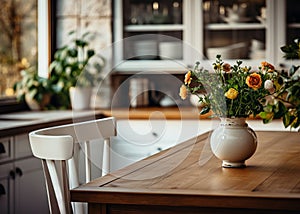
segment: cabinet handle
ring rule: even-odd
[[[3,144],[4,143],[0,143],[0,155],[2,153],[6,153],[5,148]]]
[[[18,167],[17,166],[15,170],[16,174],[17,174],[21,177],[23,174],[22,170]]]
[[[15,180],[15,173],[12,169],[9,174],[12,179]]]
[[[153,131],[152,134],[154,137],[158,137],[158,134],[157,133]]]
[[[6,193],[4,186],[1,184],[0,185],[0,196],[3,195],[7,194]]]

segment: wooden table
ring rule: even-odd
[[[215,158],[211,153],[208,141],[209,133],[204,134],[195,139],[190,140],[127,167],[118,171],[79,187],[71,191],[71,201],[88,202],[89,213],[199,213],[300,213],[300,133],[294,132],[267,132],[257,132],[258,138],[258,148],[253,157],[246,162],[247,167],[240,169],[221,168],[221,161]]]

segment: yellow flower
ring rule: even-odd
[[[242,67],[243,72],[245,72],[245,73],[249,72],[250,68],[246,66],[244,67]]]
[[[187,89],[185,85],[182,85],[180,88],[179,96],[180,96],[182,100],[185,100],[187,97]]]
[[[188,71],[185,76],[184,84],[185,83],[187,85],[189,85],[190,84],[192,79],[191,76],[191,71]]]
[[[215,70],[219,70],[221,68],[221,64],[219,63],[214,63],[214,68]]]
[[[262,80],[260,75],[257,73],[253,73],[249,75],[246,79],[246,84],[251,88],[255,90],[259,89],[260,88],[262,84]]]
[[[237,98],[237,97],[239,93],[236,89],[232,88],[231,88],[225,93],[225,97],[227,97],[227,98],[232,100]]]

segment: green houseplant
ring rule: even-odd
[[[73,39],[70,43],[60,48],[56,51],[54,55],[54,59],[50,65],[50,80],[53,85],[54,95],[56,104],[61,106],[70,107],[72,101],[69,99],[75,96],[77,96],[73,98],[80,100],[79,96],[81,92],[75,92],[76,95],[70,96],[70,90],[75,90],[74,87],[75,87],[79,90],[84,90],[88,91],[88,95],[84,95],[88,103],[92,88],[95,84],[101,80],[101,72],[105,64],[105,60],[102,56],[98,54],[96,56],[95,50],[90,48],[89,47],[88,36],[91,34],[88,32],[84,34],[83,33],[82,37]],[[74,32],[69,32],[70,35],[74,34]]]
[[[51,96],[53,92],[51,87],[51,83],[49,79],[38,76],[38,75],[37,71],[35,67],[30,67],[21,71],[21,75],[22,79],[14,84],[14,90],[16,94],[17,100],[21,102],[24,101],[26,102],[30,109],[35,110],[41,110],[49,108],[51,108],[50,105]]]
[[[89,101],[92,88],[101,80],[101,72],[105,64],[105,60],[101,55],[96,54],[94,50],[89,48],[88,38],[89,32],[78,39],[73,40],[68,44],[58,49],[54,54],[54,58],[49,67],[49,78],[44,78],[39,76],[35,66],[22,70],[21,73],[22,79],[14,84],[14,90],[19,101],[26,101],[26,102],[32,110],[53,109],[67,109],[71,107],[70,96],[70,89],[76,87],[76,88],[89,91],[89,95],[82,95]],[[80,101],[79,93],[75,93],[75,98],[81,102],[85,101]],[[70,32],[71,36],[74,32]]]

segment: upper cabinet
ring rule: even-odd
[[[299,11],[300,5],[300,1],[298,0],[284,0],[282,1],[278,0],[277,3],[277,9],[276,14],[281,14],[277,17],[276,21],[277,35],[274,37],[278,39],[276,44],[278,48],[279,47],[283,46],[283,44],[291,44],[295,39],[300,38],[300,15]],[[288,61],[283,58],[284,54],[283,52],[279,52],[276,56],[276,61],[277,63],[282,65],[289,66],[292,64],[300,64],[300,62],[298,59],[295,63],[295,60],[288,60]]]
[[[117,70],[126,70],[133,71],[137,68],[141,68],[141,64],[145,68],[157,70],[158,69],[162,70],[166,67],[175,72],[183,63],[187,57],[184,54],[184,43],[191,43],[187,35],[189,18],[185,17],[188,13],[186,6],[187,1],[181,0],[159,0],[155,1],[147,0],[123,0],[123,1],[114,1],[114,59],[117,66]]]
[[[231,1],[205,0],[202,3],[201,8],[203,12],[203,24],[202,28],[203,34],[202,50],[206,58],[214,60],[217,54],[221,54],[223,59],[249,59],[251,60],[262,59],[266,57],[267,40],[268,38],[267,32],[270,28],[267,14],[268,10],[266,0],[247,1],[235,0]]]
[[[154,70],[162,70],[172,72],[180,71],[185,72],[183,66],[192,66],[196,60],[207,61],[214,60],[217,54],[221,54],[223,59],[234,62],[239,58],[249,65],[258,66],[262,60],[266,60],[276,65],[284,61],[280,47],[289,42],[300,35],[300,16],[298,11],[300,1],[296,0],[211,0],[128,0],[120,1],[116,0],[114,4],[114,57],[116,70],[127,71]]]

